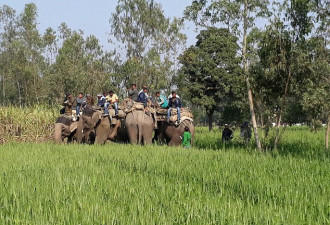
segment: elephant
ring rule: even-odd
[[[54,142],[57,143],[61,143],[63,142],[66,137],[67,139],[67,143],[69,143],[73,142],[76,138],[76,132],[77,124],[78,122],[72,120],[70,117],[63,115],[58,118],[55,123],[54,134]]]
[[[157,141],[164,142],[164,141],[170,146],[180,146],[182,143],[182,137],[185,130],[185,127],[188,127],[192,137],[191,141],[191,143],[193,147],[193,142],[195,129],[194,125],[192,121],[188,119],[187,119],[183,121],[178,125],[176,125],[172,122],[168,123],[165,121],[159,121],[158,124],[158,130],[156,131],[154,140]]]
[[[121,120],[116,118],[111,118],[108,116],[103,118],[102,112],[94,109],[90,107],[86,107],[83,111],[82,115],[79,119],[77,130],[77,139],[78,143],[99,144],[104,144],[108,140],[125,142],[127,140],[125,128],[122,128],[121,124],[122,124]]]
[[[149,115],[145,113],[144,109],[138,109],[140,110],[135,110],[131,111],[126,114],[125,124],[128,137],[131,144],[142,144],[147,145],[152,144],[152,140],[154,125],[154,119],[153,119],[151,114],[149,112]]]
[[[103,117],[100,121],[100,122],[95,129],[95,143],[98,144],[103,144],[108,140],[110,140],[116,142],[124,142],[124,143],[128,142],[128,139],[126,131],[123,120],[117,119],[118,118]]]

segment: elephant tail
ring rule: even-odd
[[[141,144],[142,140],[142,125],[141,120],[138,120],[137,127],[138,125],[138,144]]]

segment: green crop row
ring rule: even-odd
[[[245,150],[241,148],[231,148],[221,151],[174,148],[163,146],[146,146],[118,145],[92,146],[82,145],[24,144],[13,143],[1,146],[0,157],[0,224],[300,224],[330,224],[330,191],[329,186],[330,168],[329,159],[309,159],[291,156],[277,156]]]

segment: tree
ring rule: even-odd
[[[139,86],[146,85],[153,89],[167,89],[172,84],[171,80],[177,73],[177,57],[181,48],[184,46],[186,38],[181,31],[183,24],[182,20],[176,18],[172,19],[165,17],[164,13],[160,4],[153,1],[143,0],[119,0],[115,12],[112,14],[110,19],[111,33],[118,42],[123,44],[116,49],[122,49],[126,56],[120,58],[121,62],[121,66],[115,79],[124,86],[135,83]]]
[[[15,10],[6,5],[0,8],[0,64],[1,94],[1,104],[4,105],[7,100],[15,98],[15,94],[14,91],[16,86],[13,77],[13,75],[10,68],[13,62],[14,57],[14,53],[12,45],[13,40],[17,38],[16,14]]]
[[[238,29],[241,25],[243,29],[242,42],[242,61],[247,89],[248,98],[250,107],[251,118],[255,137],[255,141],[259,150],[263,149],[262,148],[259,136],[254,108],[253,95],[250,82],[250,77],[248,73],[247,43],[248,30],[253,26],[254,20],[259,17],[269,16],[268,6],[269,2],[268,0],[245,0],[235,1],[227,0],[211,1],[211,2],[204,0],[195,0],[191,5],[187,7],[184,13],[186,19],[193,21],[197,26],[204,26],[208,22],[212,24],[219,24],[232,28],[235,33],[239,34]]]
[[[238,46],[237,43],[237,38],[226,29],[209,28],[209,29],[201,31],[197,38],[196,45],[189,48],[179,57],[182,66],[181,71],[185,81],[181,88],[185,88],[192,103],[204,107],[209,120],[209,130],[212,130],[213,115],[216,109],[222,109],[226,106],[230,105],[230,103],[234,98],[235,92],[237,91],[242,72],[239,65],[240,59],[237,55]]]

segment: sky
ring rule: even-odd
[[[5,4],[16,10],[19,15],[23,10],[26,3],[35,3],[38,9],[38,29],[42,34],[49,26],[57,31],[57,27],[64,21],[70,29],[76,30],[80,29],[83,30],[86,36],[92,34],[98,38],[105,49],[112,49],[108,41],[110,28],[109,19],[112,12],[114,12],[117,4],[117,0],[0,0],[0,6]],[[165,15],[169,17],[182,17],[185,7],[191,3],[191,0],[156,0],[162,4]],[[194,25],[191,23],[186,23],[185,30],[183,31],[187,36],[187,46],[194,45],[196,35]]]

